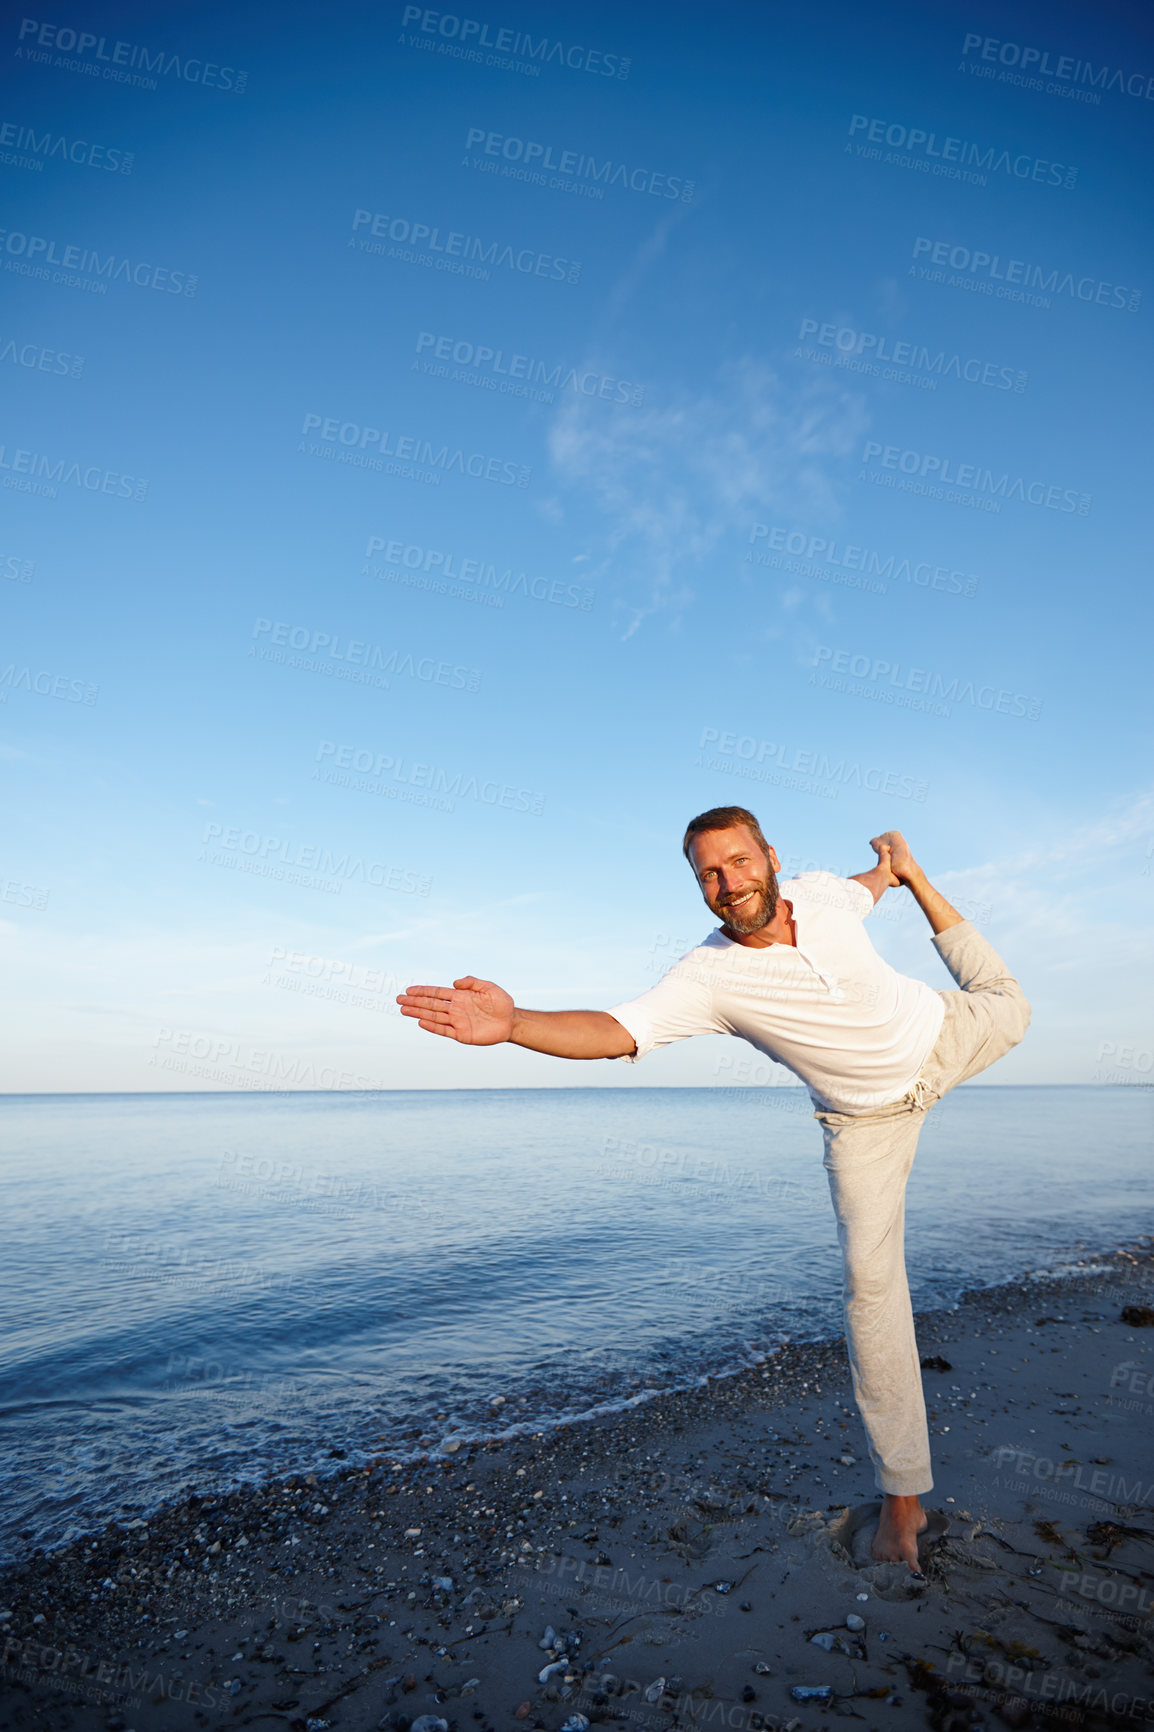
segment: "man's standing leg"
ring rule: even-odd
[[[929,883],[900,832],[887,832],[871,843],[897,883],[908,887],[930,924],[936,948],[961,990],[942,993],[946,1014],[939,1037],[915,1085],[902,1101],[860,1119],[818,1113],[826,1138],[826,1161],[846,1264],[847,1332],[856,1391],[860,1374],[870,1414],[862,1407],[879,1484],[886,1494],[873,1555],[879,1558],[904,1558],[917,1571],[916,1535],[926,1523],[919,1493],[887,1489],[903,1483],[907,1461],[925,1465],[925,1490],[931,1483],[920,1369],[901,1247],[905,1185],[926,1109],[948,1090],[995,1062],[1022,1039],[1030,1020],[1030,1007],[1020,986],[988,941]],[[892,1279],[901,1283],[892,1300],[888,1327],[900,1327],[908,1371],[907,1383],[893,1380],[903,1358],[878,1343],[875,1324],[886,1313],[877,1275],[886,1268],[887,1254]],[[855,1158],[859,1146],[869,1149],[871,1136],[884,1145],[886,1124],[907,1127],[890,1131],[895,1151],[886,1159]],[[916,1433],[924,1438],[924,1457],[903,1455]],[[873,1166],[877,1180],[873,1194],[863,1180]],[[860,1306],[856,1294],[870,1294],[873,1303]],[[884,1397],[880,1413],[872,1399],[878,1390]],[[893,1401],[893,1418],[885,1417],[885,1399]]]
[[[824,1157],[844,1260],[846,1336],[855,1397],[864,1423],[878,1487],[884,1493],[883,1516],[874,1553],[906,1561],[917,1571],[917,1534],[927,1523],[918,1498],[932,1487],[928,1431],[904,1251],[905,1193],[925,1112],[908,1099],[861,1116],[817,1112],[825,1138]]]

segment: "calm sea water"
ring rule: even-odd
[[[817,1128],[802,1090],[578,1089],[347,1094],[6,1097],[0,1100],[5,1179],[0,1390],[0,1556],[54,1544],[114,1515],[136,1515],[177,1493],[388,1452],[394,1458],[444,1440],[535,1428],[753,1362],[784,1341],[837,1331],[839,1264]],[[916,1305],[949,1304],[960,1291],[1105,1250],[1150,1230],[1151,1092],[1133,1088],[967,1088],[950,1095],[928,1118],[909,1191],[909,1264]]]

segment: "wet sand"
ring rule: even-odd
[[[851,1716],[871,1728],[1014,1726],[1132,1727],[1154,1719],[1154,1257],[1147,1243],[1092,1261],[1085,1275],[1024,1281],[973,1295],[917,1323],[935,1456],[934,1534],[925,1549],[926,1586],[917,1587],[904,1566],[854,1564],[854,1537],[876,1496],[841,1342],[788,1348],[760,1368],[615,1415],[399,1467],[390,1460],[179,1503],[142,1522],[115,1524],[48,1557],[35,1556],[0,1576],[0,1727],[112,1732],[285,1725],[293,1732],[408,1730],[464,1732],[559,1732],[570,1720],[659,1732],[667,1728],[816,1729]]]

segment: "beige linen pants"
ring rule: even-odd
[[[941,992],[946,1012],[939,1037],[911,1090],[895,1103],[857,1115],[817,1111],[825,1139],[824,1158],[843,1252],[846,1332],[854,1392],[865,1427],[877,1485],[886,1494],[921,1495],[932,1487],[928,1430],[904,1255],[905,1190],[925,1114],[940,1096],[996,1061],[1021,1040],[1030,1022],[1030,1006],[1002,959],[969,921],[963,921],[932,939],[960,990]]]

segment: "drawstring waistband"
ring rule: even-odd
[[[917,1078],[908,1093],[906,1098],[910,1102],[911,1110],[926,1110],[938,1097],[927,1078],[923,1075]]]

